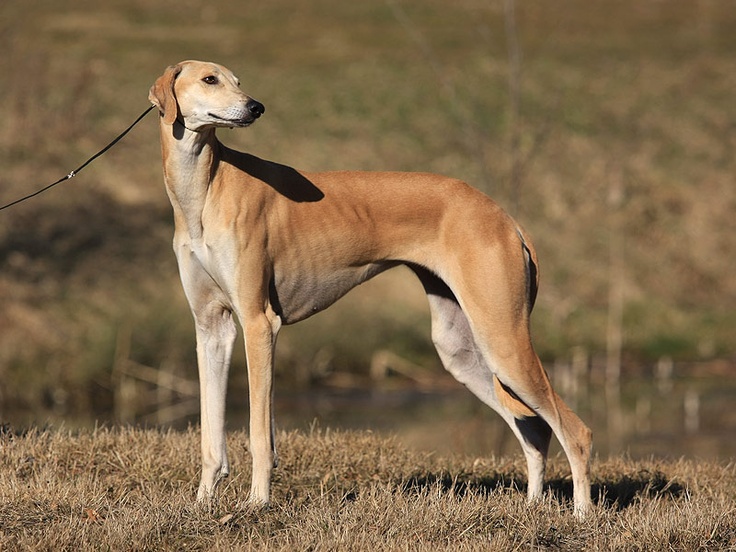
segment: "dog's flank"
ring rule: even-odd
[[[251,448],[253,467],[250,501],[260,505],[269,501],[271,472],[275,462],[272,401],[274,345],[281,325],[297,322],[327,307],[357,285],[391,267],[404,263],[415,272],[427,292],[432,320],[432,338],[445,368],[503,417],[518,438],[528,463],[530,500],[540,497],[549,442],[553,431],[567,454],[573,475],[575,512],[581,515],[590,509],[589,463],[591,432],[555,393],[532,346],[529,333],[529,317],[537,289],[537,263],[534,248],[515,222],[488,197],[459,180],[426,173],[303,172],[224,147],[215,136],[217,127],[249,126],[264,113],[265,107],[239,90],[239,81],[228,69],[212,63],[187,61],[168,68],[151,89],[149,98],[159,109],[164,178],[176,219],[174,242],[182,283],[195,320],[200,380],[203,466],[198,499],[211,498],[220,479],[229,473],[225,441],[225,389],[238,318],[243,329],[249,378]]]

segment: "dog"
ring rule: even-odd
[[[431,315],[431,337],[444,367],[482,401],[500,414],[518,438],[528,466],[528,498],[541,498],[549,442],[554,431],[571,465],[575,514],[582,516],[591,509],[590,480],[591,431],[557,395],[531,343],[529,322],[538,287],[538,264],[535,250],[523,229],[490,198],[460,180],[427,173],[381,172],[305,172],[225,147],[216,137],[216,128],[248,127],[265,113],[264,105],[242,92],[236,75],[219,64],[190,60],[168,67],[150,89],[149,100],[158,108],[165,186],[173,208],[175,227],[173,243],[183,287],[194,318],[201,397],[201,435],[202,469],[197,500],[208,501],[229,471],[225,434],[225,403],[228,372],[239,320],[243,330],[249,383],[250,417],[249,427],[252,474],[249,503],[262,506],[269,502],[271,474],[277,463],[273,419],[273,368],[275,341],[282,325],[298,322],[328,307],[355,286],[392,267],[405,264],[415,273],[427,294]]]

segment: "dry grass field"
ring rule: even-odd
[[[623,458],[593,462],[593,489],[597,507],[588,519],[576,522],[571,513],[571,486],[565,461],[555,457],[549,465],[547,490],[543,502],[526,504],[522,458],[438,457],[406,451],[396,439],[386,439],[367,432],[335,432],[326,430],[280,433],[277,439],[281,463],[275,474],[273,503],[267,510],[251,511],[241,502],[249,487],[249,460],[242,431],[231,434],[229,442],[234,468],[231,477],[223,483],[217,503],[207,510],[193,504],[198,474],[198,433],[127,429],[72,432],[61,429],[15,435],[7,430],[0,438],[0,550],[329,550],[364,551],[395,550],[473,550],[496,551],[524,550],[697,551],[736,550],[736,468],[732,465],[684,460],[633,462]]]
[[[641,368],[665,355],[687,361],[734,358],[736,280],[732,276],[736,223],[733,91],[736,87],[736,12],[727,0],[569,2],[566,9],[543,2],[516,2],[518,71],[514,71],[502,1],[461,0],[449,11],[445,0],[363,2],[275,0],[246,7],[226,0],[41,1],[4,3],[0,9],[0,73],[0,204],[15,199],[66,174],[115,136],[147,107],[147,89],[167,65],[188,58],[216,60],[237,71],[247,92],[265,103],[267,114],[251,129],[220,133],[227,145],[307,170],[347,169],[432,171],[461,178],[488,192],[519,219],[535,240],[541,263],[541,289],[533,320],[536,346],[546,361],[567,357],[580,346],[593,355],[605,354],[610,326],[620,328],[625,363]],[[182,377],[194,373],[193,330],[171,250],[172,216],[162,183],[157,127],[151,115],[126,139],[73,180],[32,201],[0,213],[0,391],[5,408],[104,417],[111,411],[111,371],[119,333],[131,328],[130,359],[150,367],[169,365]],[[429,340],[427,306],[416,283],[406,274],[369,284],[326,313],[281,333],[278,369],[282,382],[299,372],[312,379],[326,353],[340,372],[365,371],[376,348],[385,348],[428,368],[439,368]],[[518,74],[517,94],[510,92],[510,78]],[[619,301],[620,320],[608,307]],[[242,372],[243,354],[234,360]]]

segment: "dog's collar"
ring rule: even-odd
[[[202,131],[203,130],[198,130],[192,129],[186,126],[182,117],[177,116],[176,120],[175,118],[175,123],[177,123],[185,129],[191,132],[201,133]]]

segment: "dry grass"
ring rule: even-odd
[[[733,465],[679,461],[632,462],[622,459],[593,462],[596,507],[589,519],[579,523],[571,516],[570,486],[566,464],[557,458],[551,462],[545,499],[529,506],[524,499],[524,472],[522,459],[455,457],[448,459],[408,452],[396,441],[368,433],[323,431],[282,433],[278,436],[281,465],[275,472],[273,505],[265,511],[251,511],[241,503],[250,483],[244,433],[238,432],[229,436],[234,473],[221,489],[218,502],[206,510],[192,504],[197,478],[198,433],[194,430],[179,432],[131,429],[99,429],[93,432],[33,431],[19,437],[7,432],[1,437],[0,462],[0,549],[95,550],[480,550],[552,549],[569,550],[736,550],[736,474]]]

